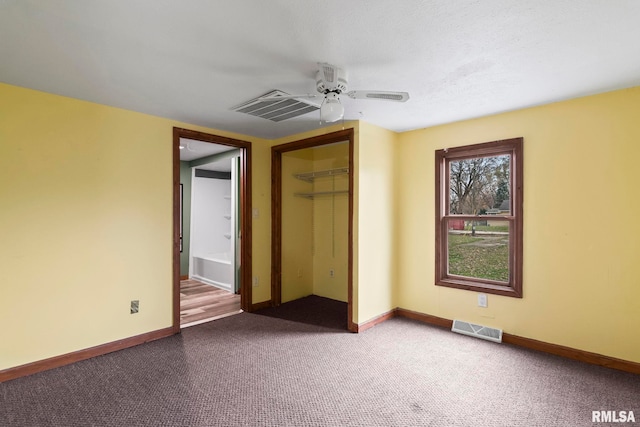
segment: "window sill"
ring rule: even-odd
[[[466,290],[472,291],[518,298],[522,298],[522,291],[510,285],[501,285],[486,283],[454,278],[444,278],[436,281],[435,285],[440,286]]]

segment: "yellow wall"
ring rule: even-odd
[[[355,322],[362,323],[397,307],[394,287],[396,283],[397,257],[396,244],[398,233],[397,227],[404,209],[400,209],[397,199],[396,178],[398,171],[396,156],[398,134],[361,121],[359,137],[356,143],[354,156],[355,166],[354,184],[355,188],[354,203],[356,231],[354,250],[354,267],[358,285],[354,291],[358,296],[357,311],[358,315],[353,317]]]
[[[283,303],[313,294],[313,202],[305,198],[297,197],[293,193],[304,193],[312,191],[312,184],[295,178],[293,174],[313,171],[313,153],[311,149],[282,153],[282,198],[281,273],[281,299]]]
[[[348,193],[328,196],[321,196],[314,198],[313,203],[314,246],[313,267],[313,294],[340,301],[348,302]],[[349,144],[338,144],[313,149],[313,170],[317,171],[345,167],[349,167]],[[349,176],[345,174],[329,177],[325,177],[314,180],[313,187],[313,192],[322,192],[338,190],[349,190]],[[334,273],[333,277],[329,276],[331,269]]]
[[[256,303],[271,300],[271,287],[270,283],[271,277],[271,142],[245,136],[237,137],[246,141],[252,141],[252,218],[252,276],[258,279],[258,286],[254,286],[252,290],[252,302]],[[220,131],[215,131],[216,134],[225,135]]]
[[[0,247],[0,324],[4,325],[0,345],[0,370],[94,346],[170,326],[172,321],[172,127],[178,126],[253,141],[253,205],[268,215],[253,221],[253,254],[270,252],[269,142],[164,119],[7,85],[0,84],[0,234],[3,243]],[[269,259],[254,255],[254,274],[268,278],[270,273]],[[254,302],[269,298],[268,282],[254,290]],[[132,299],[140,299],[140,314],[129,315],[129,306]]]
[[[640,223],[636,218],[640,205],[636,187],[636,158],[640,152],[640,125],[637,120],[640,87],[453,124],[398,134],[361,122],[345,124],[354,130],[354,322],[362,323],[397,306],[450,319],[458,318],[503,328],[506,332],[640,363],[640,347],[634,337],[640,325],[640,262]],[[344,124],[270,141],[190,125],[128,111],[0,84],[0,231],[4,244],[0,250],[0,322],[5,326],[0,346],[0,370],[171,326],[172,126],[177,126],[252,141],[253,275],[259,278],[259,285],[253,288],[253,303],[269,300],[271,263],[270,172],[271,146],[344,129]],[[434,151],[442,147],[475,143],[518,136],[525,138],[524,299],[490,296],[488,309],[476,308],[476,293],[433,286]],[[129,315],[129,301],[139,298],[141,313]]]
[[[637,159],[640,154],[640,122],[638,118],[640,87],[400,134],[398,200],[401,209],[398,274],[398,303],[401,307],[450,319],[456,318],[501,328],[508,333],[633,361],[640,362],[637,332],[640,328],[640,234]],[[434,286],[434,150],[442,148],[520,136],[524,137],[524,299],[488,295],[488,308],[477,308],[477,293]]]

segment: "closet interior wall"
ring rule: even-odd
[[[349,151],[347,142],[282,153],[282,260],[281,297],[283,303],[310,295],[316,295],[344,302],[348,300],[348,181]]]

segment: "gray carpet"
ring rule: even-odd
[[[405,319],[392,319],[360,334],[350,334],[322,327],[253,314],[245,313],[186,329],[179,335],[49,371],[0,384],[0,426],[425,426],[592,426],[591,410],[631,410],[640,418],[640,377],[505,345],[490,343]]]

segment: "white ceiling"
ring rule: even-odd
[[[181,148],[179,152],[180,161],[189,161],[227,152],[238,150],[236,148],[223,145],[184,138],[180,138],[179,144]],[[197,168],[222,172],[230,172],[232,163],[230,158],[226,158],[202,165],[198,165]]]
[[[267,138],[274,138],[320,127],[317,112],[278,123],[231,111],[232,107],[277,88],[289,93],[314,93],[317,62],[329,62],[345,68],[349,74],[349,89],[408,91],[412,98],[406,103],[345,99],[346,119],[361,119],[399,132],[616,89],[640,85],[640,0],[431,0],[327,0],[317,1],[281,0],[236,0],[232,1],[174,0],[103,1],[95,0],[0,0],[0,82],[21,86],[233,132]]]
[[[182,148],[179,153],[181,161],[189,161],[226,152],[235,150],[236,148],[228,146],[184,138],[180,138],[179,144]]]

